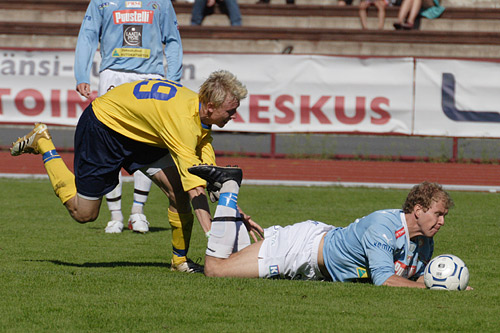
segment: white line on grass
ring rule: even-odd
[[[328,187],[332,186],[349,187],[364,187],[373,188],[396,189],[409,189],[416,184],[394,183],[381,183],[359,182],[339,182],[317,181],[284,180],[269,180],[247,179],[243,180],[243,184],[250,185],[282,186]],[[442,184],[446,190],[466,191],[489,192],[493,193],[500,192],[500,186],[463,185],[455,184]],[[48,179],[48,175],[36,174],[24,174],[0,173],[0,178],[27,179]],[[133,177],[131,176],[123,176],[123,182],[133,182]]]

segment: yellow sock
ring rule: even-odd
[[[75,178],[73,173],[69,170],[60,156],[56,151],[52,140],[41,138],[38,142],[38,148],[43,158],[44,165],[55,193],[59,198],[63,204],[76,195],[77,191],[76,192]]]
[[[187,252],[189,247],[194,217],[192,213],[174,213],[169,208],[168,213],[169,222],[172,229],[172,237],[173,257],[172,262],[174,265],[178,265],[186,261]]]

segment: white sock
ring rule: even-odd
[[[237,223],[236,221],[236,239],[233,250],[233,253],[236,252],[240,251],[251,244],[251,242],[250,237],[246,228],[243,222],[242,221],[238,221]]]
[[[134,200],[131,210],[131,214],[144,214],[144,204],[140,203],[138,203],[135,201]]]
[[[118,221],[123,222],[123,215],[121,211],[122,210],[112,210],[110,211],[111,215],[111,220],[114,221]]]
[[[122,184],[122,177],[120,172],[119,177],[119,182],[115,189],[107,194],[106,195],[107,204],[111,214],[111,220],[123,222],[123,215],[121,211],[121,206]]]
[[[148,197],[151,187],[152,181],[145,175],[140,171],[136,171],[134,174],[134,189],[133,202],[131,212],[133,214],[145,214],[143,209]]]
[[[233,251],[237,242],[237,237],[239,228],[235,220],[240,216],[237,206],[237,198],[239,190],[238,184],[234,181],[226,181],[223,185],[220,191],[220,195],[219,202],[216,209],[212,223],[206,253],[207,255],[219,258],[228,258]]]

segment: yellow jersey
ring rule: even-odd
[[[176,82],[165,80],[143,80],[120,85],[93,101],[92,106],[97,119],[111,129],[133,140],[157,147],[168,149],[179,171],[184,190],[189,190],[198,186],[205,186],[206,182],[200,178],[189,173],[187,169],[192,166],[200,163],[215,164],[215,156],[212,144],[211,128],[201,123],[199,112],[200,104],[198,94]]]

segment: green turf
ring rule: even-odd
[[[339,331],[372,332],[430,331],[496,332],[500,326],[500,275],[498,264],[500,253],[500,225],[498,218],[499,196],[493,193],[451,192],[457,206],[449,212],[445,226],[436,237],[435,254],[452,253],[462,258],[468,265],[471,273],[470,284],[476,289],[465,292],[452,292],[380,287],[364,284],[349,284],[306,281],[206,278],[200,274],[191,275],[169,271],[171,236],[166,214],[166,198],[154,187],[146,211],[152,231],[144,236],[127,231],[118,235],[106,235],[103,229],[109,217],[106,207],[102,207],[101,216],[96,222],[82,225],[73,221],[54,195],[48,181],[0,179],[0,332],[199,332],[284,332]],[[244,186],[240,193],[240,205],[264,227],[276,224],[284,225],[308,219],[314,219],[341,226],[377,209],[400,207],[407,191],[353,188],[309,188]],[[200,227],[196,223],[189,257],[196,259],[203,256],[206,241]],[[131,199],[131,183],[124,185],[124,212],[129,213]]]

